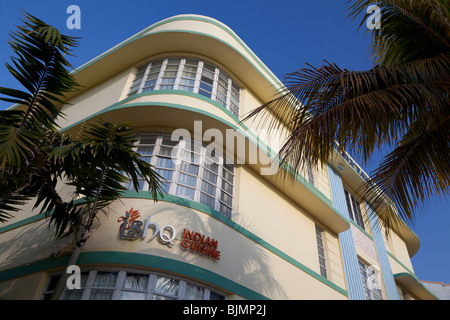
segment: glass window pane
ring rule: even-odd
[[[204,163],[204,167],[215,173],[219,173],[218,172],[219,165],[216,163],[214,163],[212,159],[209,159],[207,157]]]
[[[193,87],[195,83],[195,81],[194,80],[182,79],[180,81],[180,85],[187,86],[191,86]]]
[[[152,62],[151,66],[153,67],[151,68],[161,66],[163,62],[162,58],[161,60],[159,60]]]
[[[201,288],[192,284],[187,283],[186,288],[184,299],[187,300],[203,300],[204,298],[204,288]]]
[[[219,212],[223,214],[225,216],[229,218],[231,218],[231,216],[232,210],[228,207],[221,203],[220,202],[219,208]]]
[[[144,87],[154,87],[156,84],[157,80],[156,79],[154,80],[150,80],[145,82]]]
[[[178,182],[182,184],[190,186],[195,187],[196,185],[197,178],[193,176],[188,175],[180,173],[178,177]]]
[[[153,152],[154,147],[153,146],[150,146],[146,147],[138,147],[136,152],[142,156],[150,156],[154,153]]]
[[[114,287],[116,282],[117,276],[117,272],[97,272],[94,283],[94,287]]]
[[[217,175],[216,175],[213,173],[207,170],[204,170],[203,173],[203,178],[208,181],[214,184],[218,183],[217,182]]]
[[[219,95],[219,92],[223,98],[224,96],[224,99],[226,99],[227,91],[228,91],[227,88],[222,85],[219,84],[217,87],[217,91]]]
[[[227,206],[231,206],[232,204],[232,197],[227,194],[223,192],[221,192],[221,201],[223,201]]]
[[[112,299],[113,291],[114,290],[92,290],[90,294],[89,300],[110,300]]]
[[[174,172],[170,170],[156,169],[157,173],[161,175],[164,179],[168,181],[172,181],[173,173]]]
[[[221,295],[211,291],[210,294],[209,300],[225,300],[225,296]]]
[[[201,90],[199,90],[198,94],[199,92],[199,94],[204,96],[208,98],[211,98],[211,94],[210,90],[209,92]]]
[[[226,170],[224,168],[222,171],[222,175],[223,179],[224,179],[228,182],[233,183],[233,175]]]
[[[181,167],[182,168],[180,168],[182,172],[191,173],[189,174],[197,175],[199,170],[199,166],[197,165],[191,164],[186,162],[182,162]]]
[[[319,263],[321,266],[325,266],[326,264],[325,263],[325,259],[323,257],[319,256]]]
[[[127,274],[125,278],[124,287],[126,289],[147,290],[148,280],[148,275],[134,274]]]
[[[154,89],[154,86],[150,86],[152,87],[146,87],[142,89],[142,92],[151,91],[155,90]]]
[[[140,157],[140,159],[148,163],[152,163],[151,162],[152,157]]]
[[[121,293],[120,300],[145,300],[146,296],[146,293],[135,292],[123,291]]]
[[[177,296],[178,294],[179,285],[179,281],[174,279],[159,276],[156,281],[155,290],[155,292],[174,296]]]
[[[180,85],[178,88],[180,90],[184,91],[188,91],[193,92],[194,88],[195,87],[183,86]]]
[[[152,68],[151,73],[148,74],[147,78],[147,82],[152,81],[154,81],[158,78],[159,74],[159,67],[157,70],[153,69]]]
[[[232,183],[233,183],[233,175],[226,170],[224,168],[222,171],[222,176],[227,182]]]
[[[183,152],[182,158],[183,160],[191,162],[191,163],[200,164],[201,160],[201,155],[197,153],[185,150]]]
[[[201,80],[212,85],[213,83],[214,76],[214,72],[209,71],[204,69],[202,72]]]
[[[180,64],[181,58],[170,58],[166,59],[168,60],[168,65],[171,64]]]
[[[213,185],[202,180],[201,187],[202,191],[204,191],[209,194],[213,196],[215,196],[216,192],[216,189],[215,185]]]
[[[194,199],[195,190],[193,189],[188,188],[178,185],[176,191],[176,195],[179,196],[192,200]]]
[[[325,268],[324,267],[320,267],[320,272],[323,277],[327,278],[327,272]]]
[[[233,193],[233,186],[224,180],[222,180],[222,189],[228,193],[231,194]]]
[[[200,61],[193,59],[186,59],[186,65],[189,65],[197,67],[198,66],[198,62]]]
[[[143,180],[138,180],[138,191],[140,191],[144,190],[145,186],[145,181]],[[129,180],[126,186],[126,189],[129,190],[135,190],[132,180]]]
[[[173,140],[172,141],[171,136],[163,136],[162,143],[162,145],[167,146],[172,146],[172,147],[176,146],[181,142],[178,140]]]
[[[164,182],[162,183],[161,184],[161,188],[165,193],[169,193],[171,183],[170,185],[170,182]]]
[[[207,63],[204,63],[203,68],[205,70],[207,70],[213,73],[215,72],[215,67]]]
[[[215,206],[215,200],[214,198],[207,195],[203,193],[200,193],[200,203],[204,204],[211,208],[214,208]]]
[[[200,89],[204,90],[208,92],[212,92],[213,81],[214,80],[203,77],[201,78],[202,82],[200,84]]]
[[[153,299],[156,300],[176,300],[176,298],[162,296],[156,295],[155,294]]]
[[[226,169],[231,173],[233,174],[234,172],[234,164],[230,163],[224,163],[223,165],[225,169]]]
[[[175,166],[173,161],[171,160],[173,159],[165,158],[158,158],[157,163],[157,167],[167,168],[171,169]]]
[[[64,300],[81,300],[84,290],[65,290],[64,295]]]
[[[321,238],[317,238],[317,242],[318,246],[323,247],[323,243]]]
[[[162,86],[164,84],[174,84],[175,82],[175,78],[163,78],[161,82]]]
[[[157,137],[155,136],[140,136],[139,143],[142,144],[155,144],[156,142]]]

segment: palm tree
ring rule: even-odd
[[[252,111],[245,119],[256,118],[269,122],[270,129],[288,127],[288,137],[279,154],[282,161],[298,169],[305,163],[326,163],[335,149],[346,150],[359,156],[366,162],[374,152],[383,146],[388,146],[391,150],[383,159],[379,167],[371,173],[372,179],[360,189],[367,196],[376,188],[375,196],[370,197],[370,203],[382,220],[389,224],[397,215],[411,222],[416,215],[415,210],[426,202],[431,196],[448,194],[450,178],[450,107],[449,100],[450,78],[450,8],[447,0],[383,0],[376,2],[382,12],[381,29],[366,30],[371,34],[371,50],[374,66],[368,71],[352,71],[340,68],[334,63],[327,63],[318,68],[308,65],[297,71],[286,75],[285,90],[271,101]],[[349,1],[349,18],[354,19],[374,3],[370,0]],[[364,27],[369,14],[365,14],[358,28]],[[392,213],[391,199],[395,205]]]
[[[12,65],[6,65],[11,74],[22,84],[26,91],[0,87],[0,100],[16,104],[15,108],[0,111],[0,222],[6,222],[25,202],[35,199],[34,209],[38,209],[36,214],[45,214],[54,230],[57,238],[75,236],[75,245],[68,265],[75,264],[82,249],[91,232],[98,213],[122,195],[127,181],[131,180],[136,191],[139,187],[139,180],[144,178],[149,184],[149,191],[155,201],[163,192],[161,185],[162,177],[133,150],[135,139],[133,129],[130,123],[116,125],[99,119],[84,125],[76,138],[58,131],[57,120],[63,115],[59,107],[65,103],[64,94],[77,89],[78,85],[73,76],[68,70],[71,66],[65,57],[77,43],[77,39],[60,34],[58,30],[29,14],[25,14],[24,26],[18,28],[17,32],[12,33],[11,47],[16,56],[12,58]],[[69,199],[60,195],[58,187],[62,182],[73,189],[73,195]],[[58,298],[65,286],[68,275],[63,274],[53,298]]]

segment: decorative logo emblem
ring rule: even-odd
[[[169,225],[165,225],[160,228],[158,224],[154,222],[150,222],[150,216],[147,217],[145,223],[137,219],[141,216],[139,211],[132,208],[128,211],[126,211],[125,216],[120,217],[117,221],[122,223],[119,229],[121,239],[134,241],[140,238],[145,240],[149,228],[153,233],[149,236],[149,242],[157,236],[160,243],[170,247],[175,246],[173,242],[177,235],[176,229]],[[219,260],[221,252],[218,249],[218,241],[213,238],[191,230],[184,229],[180,245],[182,249]]]
[[[126,212],[125,216],[119,217],[118,222],[124,221],[123,222],[120,228],[120,236],[125,239],[131,240],[135,240],[142,236],[143,231],[141,227],[142,227],[143,223],[141,221],[137,220],[140,216],[140,211],[131,209]]]
[[[122,239],[131,240],[136,240],[140,238],[140,237],[145,238],[147,234],[147,230],[150,228],[153,229],[153,235],[151,235],[149,241],[159,235],[159,240],[162,244],[166,244],[170,246],[174,246],[173,241],[176,236],[176,232],[174,228],[170,225],[166,225],[160,228],[158,224],[154,222],[150,222],[150,215],[146,220],[145,225],[141,220],[137,220],[140,216],[140,212],[131,208],[126,214],[118,219],[118,223],[124,221],[120,227],[120,235]]]

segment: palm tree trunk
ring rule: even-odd
[[[76,265],[77,262],[81,252],[85,244],[85,243],[89,237],[89,233],[86,229],[79,241],[77,241],[76,245],[71,255],[67,264],[67,268],[68,267],[72,265]],[[59,300],[66,286],[68,278],[71,275],[64,271],[61,276],[51,297],[52,300]]]
[[[83,232],[79,240],[77,240],[76,245],[68,262],[66,266],[76,265],[76,263],[86,242],[90,235],[90,231],[97,211],[97,207],[99,195],[102,190],[104,184],[104,180],[106,175],[106,169],[103,169],[100,181],[101,181],[99,186],[95,197],[90,206],[88,202],[89,209],[88,212],[88,220],[85,227]],[[63,272],[58,282],[54,292],[51,297],[51,300],[59,300],[66,286],[67,281],[70,276],[67,272]]]

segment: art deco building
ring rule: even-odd
[[[377,221],[368,219],[369,206],[356,191],[366,175],[349,155],[336,153],[332,160],[317,168],[306,166],[302,172],[294,172],[285,166],[270,167],[269,159],[275,160],[280,143],[269,136],[253,121],[241,123],[242,117],[271,98],[281,87],[281,83],[267,67],[229,27],[212,18],[194,15],[179,15],[156,23],[77,69],[75,75],[83,90],[69,97],[70,104],[61,106],[66,118],[59,123],[65,132],[76,133],[82,123],[99,117],[118,123],[133,121],[140,137],[136,149],[168,181],[164,186],[166,195],[156,203],[149,195],[144,182],[140,185],[141,191],[130,190],[107,210],[107,215],[99,214],[99,227],[88,239],[77,263],[81,270],[81,289],[65,290],[62,299],[331,299],[335,300],[370,299],[437,299],[416,279],[411,260],[420,247],[419,239],[407,226],[386,230],[376,227]],[[56,240],[47,220],[25,207],[14,219],[0,226],[0,299],[46,299],[53,293],[56,278],[66,269],[73,244],[72,239]],[[141,223],[133,237],[127,224],[133,220]],[[211,149],[213,140],[218,143],[213,153]]]

